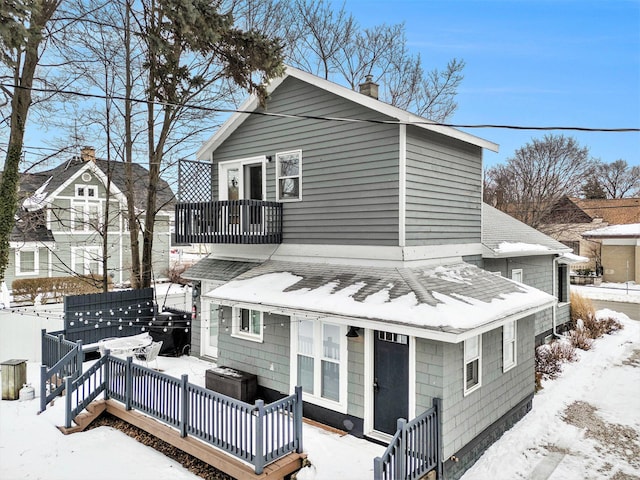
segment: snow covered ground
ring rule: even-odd
[[[630,282],[625,283],[602,283],[599,287],[589,286],[585,286],[571,285],[571,292],[576,292],[585,297],[595,300],[599,300],[628,303],[640,303],[640,285]]]
[[[543,382],[544,389],[534,397],[533,410],[491,447],[465,476],[463,480],[538,479],[564,480],[581,479],[640,479],[640,410],[637,400],[640,396],[640,323],[614,312],[605,312],[620,319],[625,326],[624,330],[597,340],[592,350],[579,353],[579,361],[566,365],[559,379]],[[63,404],[61,400],[38,416],[38,398],[30,401],[0,401],[0,476],[2,480],[35,479],[52,480],[69,478],[159,480],[199,479],[182,466],[150,448],[138,443],[118,430],[103,427],[64,437],[55,427],[64,421]],[[373,458],[383,453],[383,447],[349,436],[344,436],[304,425],[304,445],[313,466],[305,469],[297,476],[299,480],[372,479]],[[192,357],[171,358],[159,357],[159,368],[172,375],[189,374],[189,382],[204,385],[204,372],[211,364]],[[38,389],[38,364],[28,363],[28,381]]]

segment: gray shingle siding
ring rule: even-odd
[[[218,366],[225,366],[257,375],[259,385],[279,392],[288,393],[289,385],[290,322],[288,316],[264,313],[264,321],[263,342],[259,343],[231,336],[231,307],[222,307],[224,322],[219,323],[218,358]]]
[[[348,414],[360,418],[364,418],[364,342],[361,337],[353,339],[349,339],[348,344]]]
[[[398,245],[399,167],[398,163],[399,141],[398,126],[265,117],[256,115],[249,118],[214,152],[215,195],[217,199],[217,163],[298,149],[302,149],[302,202],[284,202],[283,227],[283,243]],[[329,116],[381,119],[380,114],[289,77],[284,85],[275,91],[268,104],[268,111]],[[267,200],[275,200],[275,161],[266,165]]]
[[[486,333],[482,337],[482,386],[477,390],[463,397],[463,375],[464,344],[444,344],[444,374],[443,417],[444,459],[454,454],[490,425],[505,414],[522,400],[534,392],[534,361],[532,353],[534,345],[534,318],[530,316],[517,322],[517,365],[508,371],[503,373],[502,362],[502,327]]]
[[[407,177],[406,200],[406,245],[433,245],[451,243],[479,243],[481,236],[482,148],[409,126],[407,130]]]
[[[537,256],[516,257],[497,259],[484,259],[483,264],[483,268],[488,271],[496,272],[500,272],[503,277],[511,278],[511,273],[513,269],[522,269],[523,273],[523,283],[553,295],[557,294],[553,290],[553,255],[541,255]],[[538,336],[553,329],[552,309],[547,309],[535,315],[535,335]],[[569,320],[569,304],[562,304],[557,307],[556,314],[556,324],[561,325]]]

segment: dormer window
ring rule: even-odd
[[[277,198],[278,201],[294,201],[302,199],[301,183],[302,167],[302,154],[300,150],[276,153],[276,166]]]

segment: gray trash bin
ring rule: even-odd
[[[12,359],[0,363],[1,374],[2,378],[2,400],[15,400],[19,399],[19,392],[20,390],[26,382],[27,377],[26,372],[26,360],[20,359]]]

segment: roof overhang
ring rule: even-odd
[[[452,343],[456,343],[554,306],[558,300],[551,295],[467,264],[461,264],[431,268],[358,268],[334,265],[302,264],[269,261],[204,294],[208,298],[222,305],[260,310],[269,313],[318,319],[326,319],[347,325],[413,335],[417,337]]]

